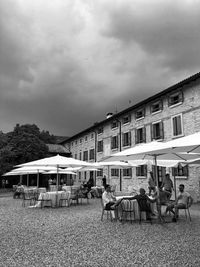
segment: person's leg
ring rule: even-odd
[[[167,206],[165,213],[166,215],[168,212],[172,212],[174,215],[175,213],[173,209],[175,208],[175,205],[174,204],[171,204]]]

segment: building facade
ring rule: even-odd
[[[177,138],[195,133],[200,131],[200,72],[190,77],[133,106],[126,109],[116,114],[107,114],[106,119],[99,122],[62,142],[63,145],[68,148],[71,153],[72,157],[91,162],[98,161],[115,153],[142,143],[150,142],[154,140],[167,141]],[[117,184],[117,190],[125,190],[132,186],[137,189],[141,186],[147,188],[149,170],[155,167],[143,165],[145,166],[135,167],[121,170],[115,167],[108,167],[96,172],[90,171],[82,173],[76,178],[76,182],[79,183],[91,177],[93,177],[97,185],[101,184],[102,176],[106,175],[110,184]],[[170,169],[170,174],[176,176],[177,184],[184,183],[188,191],[190,191],[196,200],[200,200],[200,167],[196,166],[188,166],[182,167],[180,166],[177,168]],[[160,182],[166,171],[165,168],[158,167],[159,178]]]

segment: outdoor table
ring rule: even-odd
[[[41,207],[41,200],[46,200],[51,199],[52,203],[52,207],[57,207],[59,206],[59,202],[61,198],[61,196],[65,195],[66,198],[70,199],[70,192],[60,191],[51,191],[53,192],[40,193],[37,203],[34,207]],[[44,206],[49,206],[49,202],[47,200],[46,202],[44,201],[43,206],[46,207]]]
[[[136,199],[134,199],[130,201],[133,201],[134,210],[135,214],[135,217],[133,213],[132,212],[130,216],[130,213],[128,213],[127,220],[139,220],[139,208],[138,203]],[[120,219],[122,216],[122,207],[120,203],[117,208],[117,216],[118,218],[116,219]],[[150,203],[151,209],[153,213],[157,212],[156,206],[156,202],[154,203]],[[116,196],[116,200],[119,200],[123,198],[130,198],[134,197],[130,195],[128,196]],[[146,220],[146,216],[145,212],[142,212],[142,219],[145,220]]]

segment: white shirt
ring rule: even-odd
[[[102,195],[103,205],[106,206],[106,204],[112,201],[113,201],[113,197],[111,192],[104,191],[104,193]]]

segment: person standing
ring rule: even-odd
[[[161,188],[163,188],[163,190],[168,192],[172,194],[173,187],[173,183],[170,177],[169,173],[168,172],[165,176],[165,179],[164,177],[163,181],[161,185]]]
[[[107,183],[106,182],[106,176],[104,174],[104,177],[102,179],[102,184],[105,189]]]
[[[156,190],[156,182],[153,175],[153,174],[152,170],[149,174],[150,175],[149,178],[148,182],[149,188],[148,186],[149,190],[149,194],[150,196],[152,191],[154,193]]]

